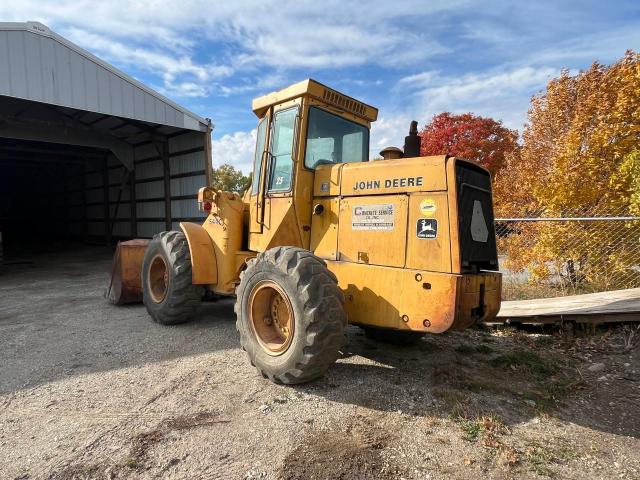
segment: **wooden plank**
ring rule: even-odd
[[[629,289],[553,298],[515,301],[504,301],[498,314],[497,321],[510,320],[514,322],[529,323],[556,323],[560,321],[593,322],[609,322],[632,321],[640,320],[640,288]]]

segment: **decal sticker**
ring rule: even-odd
[[[486,243],[488,239],[489,232],[486,223],[482,208],[481,202],[477,200],[474,200],[472,217],[470,227],[472,239],[477,242]]]
[[[416,234],[418,238],[425,239],[437,239],[438,224],[436,219],[428,218],[422,218],[417,220],[416,229]]]
[[[373,205],[354,205],[352,211],[352,230],[377,230],[388,231],[394,229],[395,213],[395,204],[375,204]]]
[[[354,184],[353,191],[377,189],[384,187],[388,189],[389,188],[423,187],[424,177],[420,176],[416,177],[405,177],[380,180],[359,181]]]
[[[329,182],[322,182],[321,185],[321,189],[320,187],[321,192],[329,192]]]
[[[420,210],[422,214],[423,215],[427,217],[432,217],[434,216],[437,209],[436,204],[436,202],[432,199],[428,198],[423,200],[422,200],[420,204]]]

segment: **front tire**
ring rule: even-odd
[[[155,236],[146,249],[142,267],[142,282],[143,302],[154,321],[164,325],[175,325],[190,320],[200,307],[203,293],[201,286],[192,284],[192,269],[189,248],[185,235],[181,232],[173,231],[167,231]]]
[[[325,262],[306,250],[294,247],[277,247],[260,254],[254,259],[250,260],[246,269],[241,275],[241,281],[236,292],[237,297],[235,307],[238,330],[242,347],[247,353],[251,362],[262,375],[277,383],[294,384],[307,382],[322,376],[338,357],[346,342],[344,331],[346,324],[346,314],[343,307],[344,297],[338,286],[336,277],[327,268]]]

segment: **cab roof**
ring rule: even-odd
[[[377,120],[378,109],[332,89],[312,79],[306,79],[281,90],[264,95],[253,100],[252,104],[252,108],[258,118],[262,118],[269,108],[274,105],[302,96],[307,95],[371,122]]]

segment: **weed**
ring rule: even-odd
[[[475,347],[475,350],[479,353],[484,354],[488,354],[493,352],[493,349],[487,345],[479,345]]]
[[[461,344],[455,347],[455,351],[462,354],[471,354],[475,352],[476,350],[474,347],[467,344]]]
[[[510,353],[503,354],[496,357],[491,360],[491,364],[495,367],[521,367],[538,377],[544,377],[555,374],[559,371],[558,365],[550,360],[544,359],[535,352],[527,350],[517,350]]]
[[[553,452],[548,448],[536,443],[529,445],[525,450],[525,458],[531,466],[531,470],[540,475],[549,477],[553,476],[553,472],[548,466],[553,463],[555,459]]]
[[[546,347],[553,346],[555,342],[554,336],[550,335],[544,335],[537,337],[535,340],[535,344],[538,346],[542,347]]]
[[[433,394],[446,404],[449,405],[456,405],[467,401],[466,395],[461,392],[447,388],[439,387],[435,387],[433,390]]]
[[[474,442],[479,439],[482,433],[482,427],[478,421],[460,420],[460,427],[463,432],[463,439],[472,442]]]
[[[134,470],[139,468],[141,466],[139,460],[133,457],[129,457],[125,459],[124,465],[130,469]]]

